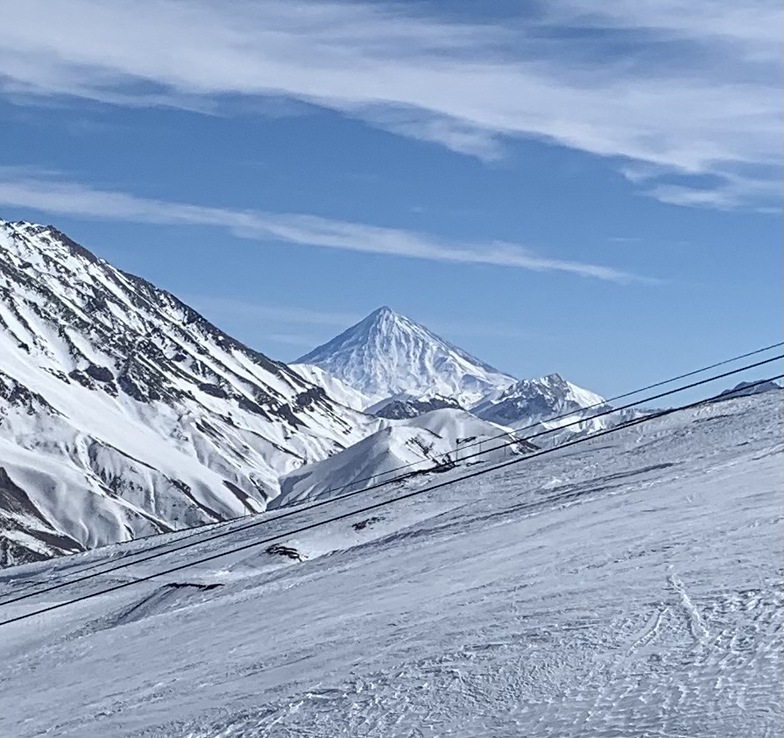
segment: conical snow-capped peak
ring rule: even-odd
[[[516,380],[501,372],[441,338],[422,325],[384,305],[330,341],[300,358],[296,362],[315,365],[376,401],[401,394],[414,397],[438,395],[453,397],[463,406],[471,405],[490,391],[508,386]]]

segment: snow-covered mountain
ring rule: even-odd
[[[522,380],[501,391],[490,394],[471,408],[471,412],[483,419],[518,430],[526,429],[524,436],[546,431],[547,435],[535,438],[537,445],[551,446],[569,438],[598,431],[645,414],[645,411],[630,409],[606,415],[600,414],[611,409],[602,396],[564,380],[559,374],[551,374],[541,378]]]
[[[745,381],[738,383],[735,387],[722,391],[715,399],[722,400],[733,397],[747,396],[766,393],[767,392],[779,392],[783,389],[779,384],[774,381],[769,381],[759,384]]]
[[[387,307],[381,307],[324,345],[320,346],[298,359],[296,363],[314,365],[371,398],[374,403],[401,394],[417,397],[439,395],[450,397],[464,407],[474,404],[489,392],[507,387],[514,382],[514,378],[499,371],[439,337],[423,326]]]
[[[335,402],[326,392],[297,373],[234,340],[169,293],[105,263],[52,227],[0,220],[0,564],[28,560],[236,516],[263,509],[268,498],[278,495],[278,477],[347,447],[379,428],[379,421]]]
[[[409,472],[426,472],[436,469],[448,469],[466,457],[481,450],[483,454],[475,460],[491,461],[533,451],[536,447],[524,442],[513,444],[514,435],[507,429],[481,419],[461,409],[441,408],[401,420],[389,420],[383,428],[349,448],[329,458],[300,468],[281,479],[281,495],[269,502],[271,508],[331,497],[366,488]]]
[[[332,340],[303,356],[293,366],[306,377],[346,403],[379,417],[399,419],[412,418],[438,408],[451,407],[465,408],[480,418],[512,429],[553,430],[542,442],[551,445],[567,437],[603,429],[633,416],[627,412],[616,416],[590,417],[610,408],[601,396],[565,380],[558,373],[535,379],[515,380],[440,338],[423,326],[383,306]],[[569,425],[579,417],[585,420],[578,425]],[[556,429],[568,424],[562,433]]]
[[[565,380],[559,374],[551,374],[541,378],[521,380],[502,390],[488,395],[471,408],[472,412],[482,418],[512,427],[518,427],[564,414],[578,412],[589,407],[601,406],[605,404],[604,398],[597,394],[579,387]]]

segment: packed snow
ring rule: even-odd
[[[702,738],[774,736],[782,734],[782,628],[783,572],[781,392],[769,392],[681,412],[446,486],[371,511],[361,507],[463,476],[463,467],[276,520],[277,511],[262,528],[240,530],[241,521],[222,525],[236,534],[32,600],[0,607],[0,620],[156,571],[253,541],[260,546],[0,628],[0,734],[22,738],[45,735],[80,738],[178,736],[192,738],[456,736],[594,738],[629,736]],[[5,570],[0,576],[0,603],[19,590],[186,535],[171,535]],[[350,517],[292,535],[285,532],[340,513]]]

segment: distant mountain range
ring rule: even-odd
[[[730,399],[734,397],[751,396],[765,393],[773,391],[781,391],[782,387],[777,383],[773,381],[767,381],[759,383],[753,382],[744,382],[739,383],[733,388],[722,391],[715,399],[719,400]]]
[[[569,434],[593,432],[619,420],[591,415],[608,407],[602,397],[554,375],[519,381],[444,340],[425,327],[385,306],[289,366],[255,351],[220,330],[173,295],[106,263],[53,227],[0,220],[0,565],[38,559],[147,535],[231,518],[334,493],[339,487],[378,478],[404,463],[425,471],[442,462],[460,462],[460,444],[513,441],[514,430],[549,431],[541,446]],[[514,454],[532,449],[530,445],[516,444]]]
[[[385,306],[377,310],[333,339],[298,359],[292,367],[330,392],[338,388],[341,397],[347,398],[347,391],[356,393],[343,401],[378,417],[393,418],[411,418],[439,408],[460,407],[480,418],[510,428],[538,427],[557,416],[564,424],[563,415],[573,422],[589,407],[598,411],[607,408],[604,397],[577,386],[554,374],[537,379],[516,380],[441,338],[425,327]],[[604,427],[613,420],[603,419],[591,423],[592,430]]]

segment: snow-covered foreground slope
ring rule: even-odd
[[[455,409],[438,409],[404,421],[386,421],[386,426],[353,446],[329,458],[300,468],[280,480],[281,494],[269,502],[269,509],[295,504],[303,501],[330,498],[351,491],[365,489],[409,472],[424,471],[457,463],[469,455],[482,450],[481,460],[498,460],[531,450],[530,444],[509,445],[513,438],[508,430],[477,418],[466,411]]]
[[[423,326],[387,307],[382,307],[335,338],[298,359],[299,363],[317,366],[370,398],[373,403],[402,394],[417,397],[439,395],[451,397],[464,407],[473,404],[489,392],[512,384],[515,380],[442,339]]]
[[[107,264],[51,227],[0,221],[0,566],[247,514],[264,508],[266,500],[278,493],[278,476],[355,443],[378,427],[378,421],[341,405],[298,374],[237,342],[170,294]]]
[[[279,540],[300,552],[303,562],[265,552],[266,545],[0,628],[0,736],[186,736],[192,738],[456,736],[604,738],[626,736],[703,738],[773,736],[782,734],[782,481],[781,395],[773,393],[718,403],[633,428],[370,512]],[[0,600],[20,587],[152,544],[141,541],[9,570],[0,576]],[[257,528],[171,557],[173,563],[264,538]],[[80,585],[69,596],[161,569],[161,560]],[[267,524],[266,537],[326,516],[328,507]],[[380,490],[334,505],[336,514],[385,496]],[[0,608],[0,618],[23,613],[33,602]],[[55,603],[67,595],[63,590],[41,598],[39,604]],[[403,492],[435,480],[412,480]]]

